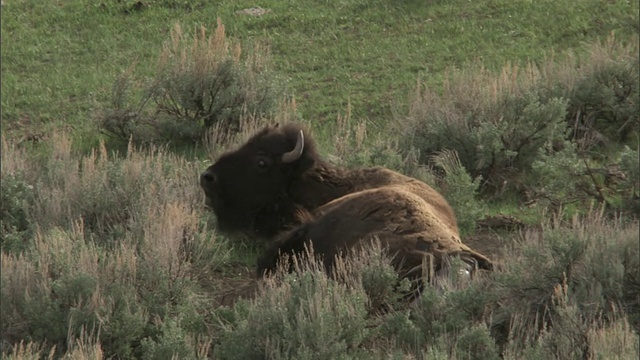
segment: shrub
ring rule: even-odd
[[[328,278],[320,262],[315,261],[311,250],[307,256],[295,262],[297,271],[288,275],[283,268],[279,274],[267,280],[259,298],[252,301],[242,301],[230,310],[222,310],[219,314],[221,321],[221,341],[214,349],[216,356],[227,359],[266,358],[331,359],[345,358],[349,353],[355,353],[367,334],[365,321],[367,296],[360,284],[342,284]]]
[[[24,181],[20,175],[7,173],[3,171],[2,174],[0,194],[1,198],[0,208],[2,219],[0,238],[0,246],[3,251],[17,253],[25,250],[29,245],[29,240],[33,231],[33,227],[27,214],[27,204],[29,204],[33,195],[33,186]]]
[[[421,161],[428,163],[429,157],[445,149],[456,151],[461,162],[472,178],[483,177],[485,186],[483,190],[498,194],[504,186],[517,187],[519,179],[516,175],[528,171],[540,148],[551,142],[564,140],[565,132],[565,115],[566,101],[529,89],[511,89],[513,78],[525,83],[532,72],[527,70],[526,75],[520,75],[517,68],[506,68],[498,81],[492,81],[489,73],[482,69],[452,74],[452,79],[444,83],[444,94],[440,97],[429,90],[419,90],[411,107],[405,132],[412,145],[419,149],[422,156]],[[462,90],[463,83],[468,83],[469,89]],[[488,89],[494,88],[494,93],[487,93]]]
[[[168,360],[177,359],[189,359],[206,358],[206,351],[197,355],[203,356],[197,358],[196,347],[191,344],[192,339],[190,339],[188,334],[178,322],[170,319],[160,324],[160,333],[154,341],[149,337],[142,340],[141,347],[142,359],[164,359]]]
[[[602,43],[593,44],[588,47],[589,59],[581,69],[583,74],[572,87],[568,88],[566,97],[570,99],[567,118],[576,136],[589,141],[596,145],[607,145],[617,142],[625,142],[631,139],[633,133],[637,136],[640,123],[640,104],[639,100],[640,70],[637,42],[633,41],[628,45],[617,42],[612,34]]]
[[[492,273],[478,276],[464,286],[453,280],[445,288],[429,287],[425,288],[419,301],[413,309],[392,312],[383,316],[380,325],[373,330],[375,339],[393,340],[395,344],[419,357],[440,358],[496,358],[500,355],[506,359],[580,358],[607,351],[605,336],[621,346],[610,354],[632,355],[637,352],[637,335],[629,330],[628,322],[637,320],[638,298],[637,270],[640,265],[637,246],[638,223],[611,222],[595,212],[585,219],[576,218],[569,224],[559,221],[545,224],[542,230],[530,230],[506,252],[503,263]]]
[[[440,359],[455,358],[491,358],[491,354],[497,354],[497,349],[487,327],[490,319],[490,311],[496,299],[491,293],[492,289],[487,286],[486,280],[478,277],[467,283],[460,282],[454,270],[439,286],[428,286],[424,288],[420,297],[409,309],[400,309],[384,315],[380,320],[380,325],[374,329],[375,341],[386,341],[418,358],[436,358]],[[453,263],[454,268],[459,264]]]
[[[444,171],[439,188],[455,211],[456,216],[460,230],[462,235],[474,233],[476,225],[476,221],[484,216],[486,209],[483,203],[476,198],[481,184],[481,175],[473,180],[462,165],[455,151],[449,151],[445,150],[433,156],[432,163],[438,168]]]
[[[189,38],[178,24],[172,29],[170,41],[165,44],[159,56],[155,76],[145,85],[132,77],[131,71],[126,71],[114,82],[111,106],[105,109],[98,119],[98,126],[107,134],[123,141],[132,137],[137,142],[168,142],[180,144],[200,143],[207,130],[218,124],[225,130],[238,131],[242,117],[249,115],[260,117],[274,112],[279,99],[284,95],[284,85],[270,70],[268,48],[257,43],[249,52],[227,38],[220,18],[212,35],[207,35],[204,27],[200,27],[193,38]]]
[[[535,163],[550,163],[560,158],[565,162],[577,156],[588,164],[606,155],[594,153],[615,149],[614,142],[629,142],[637,132],[640,121],[637,97],[638,86],[638,44],[622,45],[611,36],[605,43],[592,44],[588,49],[588,55],[579,60],[570,53],[557,62],[553,57],[538,66],[531,64],[522,69],[516,66],[505,66],[499,75],[477,66],[462,70],[452,70],[445,80],[441,93],[419,85],[411,98],[407,115],[396,120],[396,127],[408,141],[402,143],[405,151],[419,149],[421,156],[420,161],[428,164],[429,157],[445,149],[456,151],[462,164],[473,178],[482,176],[483,181],[481,190],[484,195],[499,197],[516,191],[522,194],[530,190],[527,179]],[[582,173],[572,174],[582,191],[569,197],[591,198],[602,203],[610,202],[605,194],[597,189],[603,187],[586,168]],[[577,155],[568,153],[573,150],[582,152]],[[558,200],[566,194],[556,194]]]
[[[464,329],[459,336],[456,342],[456,357],[460,359],[500,359],[494,340],[491,338],[489,330],[485,325],[477,325],[470,328]]]
[[[95,247],[84,243],[81,227],[76,227],[76,231],[67,233],[56,229],[46,234],[37,233],[33,250],[26,254],[16,255],[2,255],[2,289],[3,299],[2,317],[3,337],[13,344],[22,339],[29,339],[63,347],[68,333],[72,337],[79,335],[79,329],[86,325],[96,325],[97,318],[94,310],[98,300],[98,255]]]
[[[414,298],[415,286],[405,279],[400,279],[397,271],[391,264],[391,258],[380,242],[376,240],[365,246],[351,251],[347,259],[336,262],[332,275],[335,280],[351,287],[356,286],[361,287],[367,298],[367,309],[369,314],[383,313],[400,306],[406,306],[406,300]]]
[[[638,341],[638,336],[629,326],[628,322],[623,318],[618,319],[606,324],[596,321],[589,321],[580,316],[580,312],[576,304],[561,297],[556,306],[557,313],[554,315],[553,326],[547,326],[542,329],[537,337],[528,340],[524,349],[518,348],[522,344],[514,339],[504,352],[503,359],[547,359],[552,358],[565,359],[588,358],[625,359],[637,358],[639,354]]]
[[[33,203],[35,190],[32,183],[27,180],[31,178],[30,167],[26,159],[28,155],[14,143],[6,140],[3,135],[1,140],[2,148],[2,155],[0,177],[0,247],[3,251],[17,253],[29,247],[35,224],[28,214],[29,205]]]
[[[167,352],[166,348],[157,344],[184,342],[182,348],[172,347],[173,351],[196,353],[205,349],[196,349],[196,343],[186,340],[196,333],[206,342],[206,298],[202,296],[195,280],[198,268],[191,268],[190,263],[183,259],[179,250],[183,234],[176,238],[176,232],[182,225],[172,225],[166,228],[167,234],[148,233],[143,242],[145,248],[138,250],[134,243],[124,244],[115,251],[103,251],[83,235],[79,224],[72,233],[57,230],[37,235],[35,248],[25,255],[2,255],[2,326],[4,340],[12,344],[27,338],[63,352],[69,350],[66,345],[81,335],[82,329],[101,328],[96,337],[105,355],[121,358],[137,358],[151,354],[153,358]],[[185,215],[172,212],[173,216],[182,219]],[[169,324],[173,321],[180,325],[179,329]],[[144,345],[140,348],[134,346],[142,341]]]
[[[456,334],[471,324],[480,324],[487,320],[488,310],[492,300],[492,294],[487,291],[482,281],[475,280],[466,286],[459,285],[445,288],[443,292],[431,287],[426,289],[420,300],[420,306],[414,315],[413,319],[424,335],[424,341],[428,343],[435,340],[440,336]]]
[[[21,174],[33,184],[32,193],[19,205],[26,224],[36,224],[21,251],[2,251],[2,306],[0,315],[3,337],[3,352],[28,351],[17,346],[22,339],[29,339],[40,354],[50,353],[59,356],[101,350],[105,357],[132,358],[163,356],[168,352],[159,343],[173,341],[180,356],[187,353],[200,356],[208,351],[210,320],[208,316],[209,295],[202,290],[211,274],[219,269],[228,257],[228,249],[210,228],[206,214],[202,213],[200,191],[196,186],[200,165],[157,149],[139,150],[130,145],[126,155],[108,154],[104,146],[84,156],[73,153],[71,141],[63,134],[55,134],[43,146],[37,157],[10,144],[3,144],[3,168]],[[84,338],[85,330],[91,330],[91,341]],[[3,171],[3,180],[10,174]]]
[[[22,224],[37,224],[43,230],[56,227],[66,228],[80,218],[87,234],[103,246],[117,245],[115,238],[122,238],[127,231],[139,231],[135,234],[140,238],[142,230],[133,219],[145,215],[149,209],[160,207],[170,203],[179,203],[191,210],[201,208],[201,193],[196,184],[202,165],[198,162],[190,162],[178,156],[167,154],[163,149],[153,148],[142,150],[130,144],[126,154],[108,153],[104,143],[86,155],[75,154],[71,149],[71,140],[65,135],[56,133],[44,146],[50,147],[38,158],[18,151],[3,153],[3,160],[5,155],[20,157],[24,163],[14,173],[24,173],[22,177],[29,179],[29,183],[21,185],[29,193],[21,192],[24,199],[21,203]],[[12,184],[9,177],[5,185]],[[10,174],[3,172],[3,179]]]
[[[638,222],[626,225],[621,222],[610,223],[599,213],[594,213],[582,220],[574,219],[570,225],[550,224],[541,231],[530,231],[507,253],[503,271],[495,273],[500,306],[494,315],[494,331],[506,323],[510,350],[515,354],[540,341],[545,342],[544,347],[551,351],[573,351],[583,355],[590,345],[585,341],[587,329],[613,323],[622,316],[631,315],[638,303],[637,293],[630,297],[625,288],[625,283],[629,276],[637,271],[639,262],[637,244]],[[508,339],[496,333],[497,340],[502,343]],[[565,353],[569,357],[577,355]]]
[[[214,350],[215,354],[222,358],[293,358],[308,359],[377,358],[390,358],[391,349],[379,345],[379,341],[386,342],[379,331],[369,329],[376,316],[388,312],[394,313],[394,309],[404,302],[410,284],[399,280],[390,258],[379,242],[375,241],[370,245],[337,259],[331,275],[327,276],[322,262],[314,258],[312,248],[303,256],[292,259],[295,272],[290,274],[282,267],[265,281],[256,299],[237,303],[232,309],[220,309],[216,312],[220,320],[221,340]],[[283,263],[290,263],[288,258]]]

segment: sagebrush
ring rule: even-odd
[[[464,167],[474,179],[482,175],[481,192],[487,197],[497,199],[510,198],[514,193],[523,202],[534,200],[548,200],[556,206],[577,201],[596,201],[616,208],[620,198],[628,198],[629,193],[608,180],[617,176],[615,170],[619,165],[615,149],[621,144],[637,144],[640,121],[637,97],[638,87],[638,46],[635,42],[624,43],[611,35],[606,41],[589,44],[583,57],[565,53],[559,60],[553,57],[539,64],[530,63],[525,67],[506,65],[498,75],[480,66],[450,71],[440,92],[419,83],[411,100],[407,114],[399,114],[395,129],[411,140],[405,143],[405,150],[419,149],[422,162],[428,162],[430,156],[442,150],[452,150],[457,152]],[[547,180],[562,178],[565,186],[546,187]]]
[[[228,38],[219,17],[217,24],[209,35],[205,26],[198,27],[190,37],[178,23],[171,31],[170,38],[160,51],[154,76],[147,80],[135,77],[131,69],[124,71],[114,83],[110,107],[105,108],[98,117],[97,124],[102,131],[123,142],[131,138],[140,143],[200,144],[209,129],[215,126],[224,130],[239,131],[241,118],[248,116],[262,116],[274,114],[279,102],[286,98],[284,80],[271,69],[269,47],[259,42],[244,46]]]

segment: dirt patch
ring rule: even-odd
[[[269,13],[272,11],[269,9],[265,9],[258,6],[257,7],[247,8],[242,10],[236,11],[236,14],[253,16],[258,17],[256,16],[261,16],[265,14]]]
[[[463,242],[472,249],[488,257],[498,266],[505,258],[507,250],[514,240],[518,238],[519,234],[523,234],[529,231],[542,231],[540,225],[528,225],[522,224],[522,226],[510,227],[503,227],[491,228],[483,227],[478,229],[475,234],[462,238]]]
[[[255,268],[239,262],[232,262],[219,271],[214,272],[206,281],[206,290],[210,291],[214,296],[214,304],[216,307],[223,306],[230,306],[240,299],[248,299],[253,297],[258,287],[258,282],[255,275]]]
[[[472,249],[488,257],[495,262],[499,262],[503,257],[503,249],[508,242],[504,237],[508,235],[504,231],[499,233],[490,229],[486,229],[477,232],[474,234],[463,239],[464,244],[468,246]]]
[[[477,228],[475,233],[462,239],[465,244],[474,250],[490,258],[495,263],[500,263],[504,257],[504,252],[505,248],[516,235],[517,233],[522,232],[531,227],[514,216],[498,214],[499,215],[488,216],[477,222]]]

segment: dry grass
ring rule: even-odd
[[[622,43],[611,35],[606,41],[586,45],[581,57],[570,52],[558,57],[551,55],[539,63],[529,63],[523,67],[507,64],[498,73],[487,70],[481,65],[449,70],[440,90],[427,87],[419,80],[410,99],[406,115],[397,116],[392,128],[404,137],[402,144],[405,149],[415,147],[421,151],[421,161],[428,162],[429,156],[444,149],[457,150],[463,164],[473,177],[483,175],[483,191],[501,196],[505,189],[521,191],[536,179],[529,172],[539,152],[549,152],[548,148],[569,150],[573,145],[583,151],[598,146],[608,146],[618,141],[636,141],[638,119],[636,98],[638,50],[637,42]],[[571,139],[576,144],[559,145]]]
[[[26,151],[14,141],[7,140],[3,135],[1,139],[2,161],[0,165],[1,168],[0,173],[7,175],[13,175],[18,172],[28,170],[28,157],[25,152]]]
[[[93,230],[107,231],[117,225],[125,225],[132,213],[145,207],[156,207],[159,199],[162,204],[178,202],[188,209],[200,209],[202,196],[197,185],[197,180],[203,164],[190,162],[182,158],[171,154],[160,148],[138,149],[130,144],[125,157],[108,153],[103,143],[87,155],[79,156],[73,153],[69,137],[61,133],[53,133],[47,145],[51,146],[49,154],[39,160],[15,145],[3,140],[3,174],[20,173],[32,186],[37,200],[29,211],[32,218],[38,221],[37,225],[42,228],[57,226],[67,228],[75,221],[81,220]]]
[[[397,276],[378,243],[336,263],[332,278],[311,255],[294,262],[296,275],[282,270],[262,283],[254,299],[240,301],[232,308],[214,309],[218,297],[229,288],[209,281],[228,257],[228,248],[221,244],[203,210],[198,175],[206,164],[188,161],[161,148],[139,148],[130,143],[126,154],[111,154],[103,144],[86,155],[75,154],[72,141],[63,133],[54,133],[37,153],[2,138],[2,175],[19,174],[31,184],[34,197],[25,209],[35,231],[25,252],[2,252],[2,306],[3,354],[17,359],[65,356],[69,358],[135,357],[141,355],[128,353],[132,343],[140,343],[146,354],[177,356],[185,351],[204,359],[212,352],[240,357],[252,350],[278,357],[298,348],[300,357],[322,352],[329,358],[337,354],[383,358],[421,354],[436,358],[466,358],[466,354],[491,342],[488,327],[502,321],[507,325],[505,357],[517,358],[553,354],[554,349],[567,349],[560,358],[588,352],[622,358],[636,354],[633,311],[640,306],[636,284],[629,280],[629,270],[637,268],[637,222],[607,219],[600,211],[567,223],[561,215],[540,230],[526,232],[505,251],[505,261],[495,274],[475,278],[463,286],[450,279],[414,307],[395,309],[401,296]],[[368,149],[366,123],[352,123],[347,114],[338,130],[328,136],[345,155],[353,148]],[[214,156],[243,142],[269,121],[258,117],[246,117],[240,134],[212,133],[209,152]],[[284,103],[277,122],[296,118],[295,102]],[[246,349],[246,343],[256,344],[258,349]],[[449,166],[458,164],[450,153]]]
[[[604,327],[596,327],[589,329],[587,336],[591,345],[591,357],[598,359],[629,359],[636,358],[640,352],[638,337],[629,324],[625,319],[622,319]]]
[[[24,341],[20,341],[20,342],[13,345],[10,354],[3,353],[3,358],[7,359],[16,360],[39,360],[46,357],[42,356],[41,344],[30,342],[25,343]],[[55,351],[54,348],[47,358],[48,359],[52,359],[55,357],[53,355]]]
[[[201,142],[212,127],[229,132],[237,132],[243,126],[244,118],[272,116],[276,112],[278,102],[285,98],[284,81],[272,73],[270,66],[271,58],[269,47],[259,41],[247,45],[230,39],[220,18],[210,31],[204,26],[194,28],[192,32],[186,31],[177,23],[171,30],[170,35],[159,52],[154,76],[148,81],[139,80],[129,68],[114,82],[110,107],[105,108],[97,118],[97,124],[107,134],[124,141],[132,137],[138,143],[170,143],[174,145],[190,145]]]
[[[232,150],[244,144],[247,140],[265,127],[277,124],[285,124],[298,121],[298,113],[296,101],[292,99],[279,102],[277,112],[270,116],[260,116],[248,114],[239,119],[238,128],[230,129],[225,124],[217,124],[212,126],[207,132],[204,139],[204,145],[206,152],[210,159],[214,160],[224,153]]]
[[[74,153],[71,140],[64,133],[53,133],[43,153],[33,153],[7,140],[2,141],[2,177],[18,173],[32,186],[33,198],[23,206],[34,234],[32,238],[25,238],[25,250],[20,252],[2,252],[2,328],[4,345],[16,346],[13,350],[3,349],[21,359],[35,353],[68,358],[101,358],[105,354],[124,356],[132,349],[128,341],[139,341],[147,322],[158,327],[176,313],[175,306],[191,311],[194,318],[207,315],[202,306],[209,297],[199,289],[228,259],[228,248],[215,234],[203,209],[198,177],[203,164],[189,161],[158,148],[139,149],[130,144],[126,154],[109,154],[103,144],[85,156]],[[205,353],[206,338],[199,339],[200,353]],[[32,339],[33,343],[20,345],[20,339]],[[123,339],[120,327],[130,328]],[[89,337],[86,329],[96,329]]]
[[[527,231],[505,254],[505,262],[495,281],[503,293],[500,308],[496,315],[496,323],[502,322],[505,314],[510,315],[510,348],[506,351],[517,357],[532,351],[532,347],[544,352],[561,351],[560,358],[568,358],[592,351],[597,344],[592,344],[595,334],[609,334],[617,341],[623,341],[628,335],[612,331],[620,320],[630,319],[640,300],[639,285],[627,283],[627,276],[632,275],[638,265],[637,235],[639,230],[637,221],[628,223],[606,219],[600,211],[595,211],[585,218],[580,219],[576,217],[569,223],[557,219],[538,230]],[[624,287],[634,288],[633,296],[626,295]]]
[[[466,126],[464,114],[471,113],[486,114],[487,120],[497,123],[503,120],[500,113],[487,113],[487,109],[495,109],[495,104],[506,96],[522,96],[538,86],[547,89],[552,89],[558,86],[562,86],[566,95],[573,89],[579,80],[613,63],[631,63],[638,59],[638,44],[636,40],[625,43],[616,40],[612,33],[606,40],[587,45],[587,56],[579,57],[571,52],[563,53],[560,59],[553,55],[547,57],[539,64],[529,62],[525,67],[509,64],[505,65],[499,73],[490,72],[480,64],[462,69],[449,69],[442,85],[441,91],[427,87],[418,79],[414,92],[410,99],[408,119],[427,119],[434,113],[450,122],[462,126]]]
[[[222,62],[231,60],[237,65],[243,64],[254,74],[259,74],[267,70],[270,65],[270,51],[267,45],[257,42],[244,56],[241,44],[230,39],[226,34],[225,26],[219,17],[215,26],[211,26],[211,35],[207,35],[207,28],[203,26],[198,27],[190,39],[179,24],[174,25],[170,33],[170,39],[164,45],[157,62],[157,72],[161,74],[171,70],[178,72],[189,71],[196,71],[195,75],[201,75],[204,79],[208,75],[215,72]]]
[[[52,347],[48,354],[44,353],[42,345],[31,342],[26,343],[23,341],[13,346],[10,356],[3,353],[3,358],[14,360],[33,360],[44,359],[51,360],[55,359],[70,360],[100,360],[106,358],[98,339],[100,335],[87,334],[83,328],[80,338],[75,338],[71,340],[67,351],[63,354],[56,354],[56,347]]]

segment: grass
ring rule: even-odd
[[[504,69],[524,69],[529,62],[543,68],[552,61],[575,57],[589,59],[590,43],[607,40],[612,32],[619,43],[638,41],[638,3],[629,1],[505,1],[367,1],[361,0],[284,2],[150,0],[146,1],[63,1],[6,0],[1,13],[2,47],[2,292],[0,353],[12,359],[49,358],[228,358],[244,356],[311,358],[322,349],[326,358],[496,358],[498,352],[508,359],[574,358],[578,357],[637,358],[640,323],[640,284],[637,245],[638,221],[628,217],[609,219],[601,213],[572,208],[554,219],[539,220],[546,209],[521,207],[508,193],[503,203],[480,204],[468,178],[443,184],[453,187],[467,184],[458,213],[514,214],[529,226],[522,233],[500,232],[500,245],[491,251],[501,263],[494,273],[474,278],[467,287],[429,288],[414,309],[393,308],[397,276],[375,248],[354,262],[345,262],[338,280],[326,277],[317,263],[300,263],[306,274],[283,274],[264,282],[253,300],[240,300],[234,307],[220,306],[220,299],[254,281],[253,267],[261,245],[243,243],[217,235],[213,217],[203,211],[197,174],[211,162],[200,160],[206,155],[213,157],[245,140],[260,125],[248,118],[240,135],[212,134],[202,147],[173,152],[166,147],[129,147],[116,154],[95,127],[96,114],[110,102],[113,83],[124,70],[152,78],[164,43],[177,23],[187,32],[213,25],[219,16],[229,35],[244,44],[268,42],[274,71],[287,78],[296,101],[283,102],[271,121],[287,122],[297,118],[312,124],[322,152],[346,166],[384,165],[431,182],[436,178],[414,159],[398,153],[403,141],[379,130],[407,115],[418,81],[444,101],[465,89],[463,69],[473,72],[482,65],[487,79]],[[237,15],[237,10],[259,5],[271,11],[260,17]],[[446,88],[451,77],[458,76],[456,88]],[[375,305],[387,305],[388,313],[380,313]]]
[[[481,62],[490,69],[498,69],[507,63],[537,62],[552,52],[560,52],[616,32],[621,40],[638,30],[638,3],[629,1],[606,2],[601,0],[575,1],[436,1],[432,2],[408,1],[393,2],[356,0],[335,2],[318,1],[278,2],[261,5],[272,11],[261,17],[236,15],[235,11],[257,5],[248,1],[192,2],[190,7],[177,0],[148,1],[137,11],[131,1],[111,2],[70,1],[62,3],[14,0],[2,7],[2,116],[5,127],[20,135],[45,135],[54,127],[64,126],[73,129],[81,147],[90,147],[98,142],[90,124],[96,108],[108,101],[112,85],[118,74],[133,65],[140,74],[151,75],[157,56],[172,27],[178,22],[186,29],[213,24],[217,17],[221,17],[229,35],[247,42],[266,40],[270,44],[276,70],[288,77],[297,98],[299,110],[303,118],[325,125],[332,123],[350,101],[354,117],[376,123],[384,122],[390,118],[394,107],[402,107],[417,77],[438,85],[448,67],[462,67],[473,62]]]
[[[397,275],[378,247],[337,265],[337,280],[325,276],[320,263],[303,261],[297,265],[307,273],[289,275],[282,271],[262,284],[255,299],[238,301],[234,307],[218,306],[218,299],[242,291],[254,272],[240,276],[232,271],[248,266],[254,247],[238,245],[239,253],[229,254],[229,242],[216,235],[203,210],[196,182],[199,165],[164,151],[130,148],[125,157],[114,157],[102,146],[87,156],[75,150],[70,137],[59,133],[43,143],[50,155],[26,151],[10,140],[3,140],[3,181],[12,176],[31,185],[21,207],[33,234],[25,234],[23,248],[9,247],[3,237],[2,266],[2,353],[17,360],[43,356],[75,358],[206,358],[210,356],[240,359],[244,356],[314,358],[322,349],[324,357],[370,358],[409,357],[466,358],[475,353],[493,359],[502,350],[507,358],[547,358],[561,349],[563,359],[584,355],[586,351],[603,356],[633,357],[638,355],[637,339],[639,297],[637,240],[637,221],[608,220],[599,212],[592,212],[584,219],[546,221],[541,228],[505,235],[502,265],[493,273],[475,278],[467,287],[444,281],[442,289],[429,288],[415,309],[395,309]],[[390,311],[379,313],[381,304]],[[541,323],[555,325],[538,328]]]

